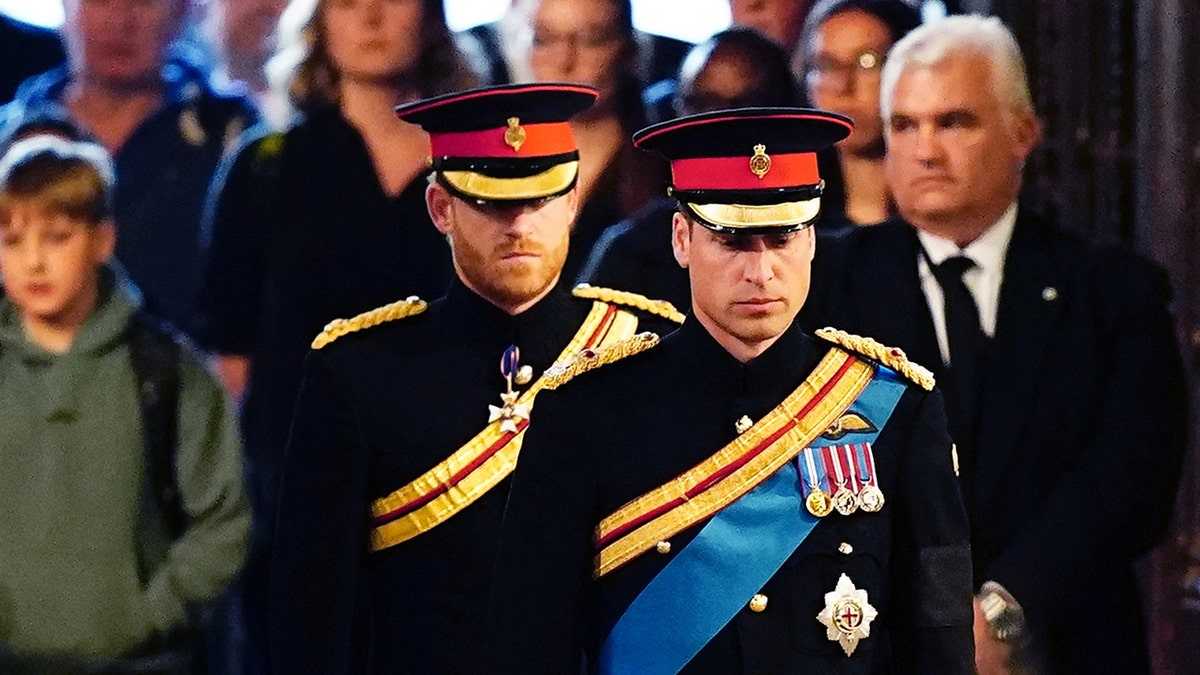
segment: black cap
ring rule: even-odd
[[[816,153],[847,137],[854,126],[850,118],[827,111],[798,108],[773,107],[719,110],[663,122],[638,131],[632,139],[637,147],[662,153],[671,162],[672,192],[683,206],[698,222],[716,231],[750,233],[796,230],[810,225],[818,217],[823,183],[818,173]]]
[[[599,94],[594,88],[566,82],[504,85],[452,93],[400,106],[394,110],[401,119],[421,126],[430,134],[432,162],[440,183],[460,198],[483,202],[518,202],[553,198],[566,193],[575,185],[578,172],[578,150],[568,120],[594,103]]]

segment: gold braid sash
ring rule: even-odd
[[[839,348],[833,348],[821,361],[804,382],[783,401],[736,439],[699,464],[667,483],[631,501],[600,522],[593,537],[597,552],[594,575],[598,578],[616,569],[663,542],[725,508],[776,472],[841,417],[871,381],[876,367]]]
[[[528,420],[521,419],[515,432],[501,430],[501,420],[494,421],[446,459],[419,477],[390,494],[373,502],[371,506],[373,528],[370,535],[372,551],[379,551],[401,543],[435,527],[453,516],[481,497],[511,473],[515,465]],[[556,362],[565,360],[584,350],[595,350],[628,338],[637,331],[637,316],[612,304],[597,301]],[[517,403],[532,406],[536,396],[549,382],[543,373],[519,398]]]

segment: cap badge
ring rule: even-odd
[[[516,153],[524,143],[527,135],[525,129],[520,125],[520,121],[518,117],[514,116],[507,119],[507,127],[504,133],[503,139],[506,145],[510,146]]]
[[[840,644],[848,657],[854,652],[860,640],[870,636],[870,625],[877,616],[877,610],[869,604],[866,591],[857,588],[847,575],[843,573],[840,577],[834,591],[825,594],[825,607],[815,618],[827,628],[827,638]]]
[[[771,165],[771,158],[765,152],[766,148],[764,144],[758,144],[753,147],[754,153],[749,162],[749,166],[750,170],[757,178],[761,179],[770,171]]]

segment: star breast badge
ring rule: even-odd
[[[861,639],[869,637],[871,624],[877,616],[877,610],[869,604],[866,591],[857,588],[847,575],[843,573],[840,577],[834,591],[825,594],[825,607],[816,617],[819,622],[826,626],[828,639],[839,643],[848,657],[852,655]]]

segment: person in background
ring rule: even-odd
[[[795,50],[807,15],[814,0],[729,0],[731,16],[731,26],[752,28],[773,41],[790,54]]]
[[[485,80],[491,84],[530,81],[532,77],[522,45],[528,42],[530,26],[529,17],[530,3],[519,0],[511,0],[507,11],[495,22],[474,26],[457,34],[463,47],[482,64],[478,69],[486,75]],[[683,58],[692,45],[686,41],[634,29],[634,34],[637,45],[637,75],[642,82],[650,84],[673,79]]]
[[[122,234],[115,254],[144,295],[147,307],[192,336],[195,329],[195,306],[203,264],[200,243],[200,219],[208,186],[225,150],[258,118],[250,101],[242,96],[214,91],[194,64],[168,57],[169,48],[184,22],[192,0],[65,0],[63,33],[68,53],[67,65],[27,80],[14,100],[0,110],[0,125],[19,124],[23,117],[40,115],[48,108],[58,108],[113,155],[119,179],[114,198],[115,217]]]
[[[442,295],[452,275],[449,250],[425,210],[424,195],[429,169],[429,136],[420,128],[396,118],[392,108],[400,103],[468,87],[476,80],[449,39],[440,0],[381,2],[374,0],[293,0],[281,16],[281,53],[270,65],[300,114],[287,131],[252,134],[222,168],[213,186],[204,228],[211,254],[201,296],[201,345],[214,354],[215,367],[230,393],[242,401],[241,425],[246,444],[250,492],[255,511],[254,532],[245,583],[248,633],[255,668],[264,669],[266,578],[280,467],[309,343],[332,318],[358,313],[400,297]]]
[[[275,37],[278,20],[286,4],[285,0],[206,0],[201,31],[214,56],[212,78],[218,87],[242,86],[254,101],[265,121],[274,128],[285,127],[290,109],[286,97],[269,86],[265,65],[275,50]]]
[[[801,102],[801,91],[791,72],[786,51],[753,29],[733,28],[716,34],[693,49],[684,61],[679,74],[680,88],[671,100],[672,116],[696,114],[720,109],[748,107],[793,106]],[[599,238],[579,276],[580,282],[626,289],[664,299],[679,307],[690,306],[690,289],[687,272],[676,264],[670,241],[670,223],[677,206],[675,198],[663,196],[655,199],[635,215],[606,229]]]
[[[474,675],[479,674],[494,553],[509,482],[536,397],[547,383],[543,373],[551,364],[581,351],[602,350],[644,330],[672,330],[683,317],[666,304],[609,289],[585,288],[569,292],[560,279],[578,200],[579,153],[567,120],[597,99],[596,90],[574,84],[524,84],[466,91],[400,106],[396,114],[430,131],[435,174],[425,193],[428,211],[453,251],[456,276],[445,295],[431,303],[413,296],[332,324],[312,343],[284,469],[271,581],[271,667],[277,673],[405,672]]]
[[[103,147],[50,136],[33,136],[16,142],[0,160],[0,274],[5,282],[0,302],[0,483],[0,649],[0,671],[8,673],[154,672],[197,673],[202,653],[205,610],[242,566],[251,515],[242,487],[240,444],[232,405],[199,359],[170,328],[143,310],[137,291],[110,258],[118,235],[113,220],[113,166]]]
[[[7,103],[15,96],[19,84],[29,77],[61,65],[66,57],[60,37],[55,31],[28,24],[0,11],[0,105]]]
[[[1133,562],[1163,538],[1171,515],[1186,438],[1186,398],[1165,273],[1144,260],[1118,248],[1090,245],[1064,233],[1020,198],[1023,164],[1040,138],[1019,46],[1010,31],[996,18],[956,15],[922,26],[894,44],[881,74],[887,178],[903,221],[856,229],[823,247],[821,270],[814,275],[810,325],[829,325],[879,337],[933,368],[946,392],[947,412],[961,467],[961,485],[971,523],[974,580],[976,658],[980,673],[1146,673],[1150,667]]]
[[[884,149],[882,120],[879,110],[879,75],[888,51],[894,42],[921,23],[920,13],[904,0],[822,0],[814,5],[805,24],[797,54],[809,101],[816,107],[841,113],[855,120],[855,132],[836,146],[837,160],[827,169],[837,177],[829,183],[841,191],[831,190],[826,196],[822,226],[826,231],[882,222],[892,215],[894,210],[884,170]]]
[[[567,81],[584,83],[601,91],[598,103],[571,121],[581,153],[579,183],[581,207],[571,240],[571,247],[563,272],[564,278],[575,279],[602,231],[643,207],[666,182],[665,165],[656,157],[635,150],[629,141],[631,133],[646,123],[642,99],[643,82],[636,75],[637,50],[630,0],[518,0],[531,23],[526,55],[535,82]]]

